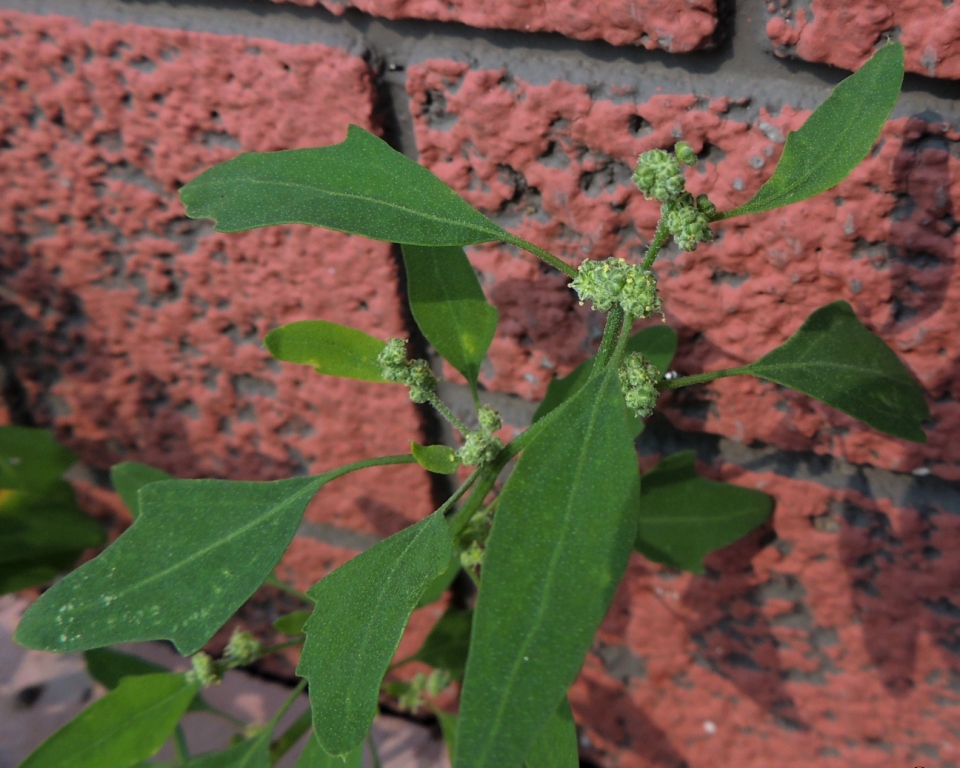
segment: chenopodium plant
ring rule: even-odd
[[[704,555],[739,538],[767,519],[773,506],[766,494],[697,477],[691,452],[669,456],[641,478],[634,442],[660,393],[733,375],[752,375],[804,393],[890,435],[922,443],[928,411],[922,391],[894,353],[860,323],[849,305],[839,300],[815,311],[786,343],[747,366],[676,378],[665,376],[676,345],[675,333],[657,321],[632,336],[634,322],[664,314],[654,269],[656,256],[671,237],[685,251],[712,240],[711,223],[798,202],[835,186],[868,154],[897,99],[903,75],[903,46],[890,43],[840,86],[787,141],[775,172],[750,201],[723,213],[705,196],[686,192],[683,167],[697,161],[688,143],[641,154],[633,179],[648,200],[661,206],[661,219],[643,261],[587,260],[577,267],[497,226],[425,169],[361,128],[351,126],[345,141],[335,146],[270,153],[245,153],[200,175],[180,192],[189,217],[212,218],[221,232],[300,222],[401,244],[413,317],[428,342],[469,382],[477,412],[474,426],[463,423],[437,397],[435,374],[425,360],[409,359],[404,339],[383,340],[331,322],[307,320],[276,328],[264,340],[275,359],[313,366],[319,373],[406,387],[413,402],[432,404],[463,436],[460,448],[412,443],[412,454],[367,459],[323,474],[271,482],[161,479],[154,471],[132,463],[115,468],[115,481],[136,515],[135,524],[104,552],[51,587],[25,614],[15,636],[25,646],[52,651],[89,651],[100,676],[120,685],[36,751],[24,766],[128,766],[153,754],[197,697],[198,688],[270,651],[238,634],[221,660],[198,652],[261,584],[278,582],[272,572],[293,537],[308,501],[327,483],[364,467],[417,462],[432,472],[453,474],[466,465],[470,475],[436,512],[358,555],[300,596],[312,607],[279,619],[278,627],[303,646],[297,672],[309,685],[311,713],[282,735],[270,735],[275,721],[246,735],[226,752],[190,760],[178,739],[185,765],[267,766],[312,727],[299,767],[330,765],[334,755],[356,765],[378,708],[385,680],[412,610],[438,598],[462,569],[478,584],[474,609],[450,608],[412,659],[435,670],[386,687],[409,709],[422,706],[453,680],[460,684],[459,715],[437,712],[457,768],[571,767],[577,765],[577,733],[566,697],[633,551],[670,566],[702,573]],[[569,276],[579,298],[607,316],[597,355],[551,386],[530,427],[506,444],[497,437],[502,418],[478,399],[478,373],[496,328],[497,311],[488,304],[462,246],[491,241],[515,244]],[[111,644],[165,638],[194,660],[189,676],[137,668],[135,662],[100,649]],[[497,480],[514,459],[513,471],[491,502]]]

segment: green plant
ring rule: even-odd
[[[124,768],[151,757],[198,697],[199,688],[217,681],[225,669],[250,663],[268,652],[246,635],[236,635],[223,659],[214,660],[199,650],[262,583],[277,583],[271,572],[291,540],[309,499],[326,483],[368,466],[417,462],[432,472],[451,474],[464,464],[473,467],[468,478],[435,513],[359,555],[299,596],[311,607],[280,619],[277,627],[304,645],[297,673],[308,681],[312,715],[274,737],[275,719],[221,753],[190,759],[178,740],[182,765],[266,766],[312,729],[298,766],[334,765],[333,754],[355,765],[375,715],[382,686],[412,610],[440,596],[461,568],[478,584],[475,611],[450,608],[413,658],[436,671],[387,687],[406,707],[417,708],[451,682],[461,683],[460,715],[437,714],[458,768],[532,768],[577,765],[576,734],[565,692],[573,681],[634,548],[660,563],[701,573],[704,555],[739,538],[768,518],[773,505],[766,494],[699,478],[690,452],[670,456],[641,478],[633,442],[661,392],[733,375],[752,375],[799,390],[888,434],[921,442],[928,412],[922,391],[891,350],[860,323],[847,303],[838,301],[816,310],[787,342],[751,365],[679,378],[664,378],[677,342],[670,328],[654,324],[631,336],[634,321],[662,312],[653,267],[659,251],[671,236],[686,250],[712,239],[711,222],[798,202],[835,186],[867,155],[897,99],[903,74],[903,48],[893,43],[845,81],[788,141],[773,177],[742,207],[719,213],[707,197],[687,194],[681,165],[697,161],[688,144],[642,154],[634,179],[647,198],[660,203],[662,216],[643,263],[585,261],[579,269],[502,229],[477,212],[432,174],[359,127],[351,127],[345,142],[331,147],[239,156],[200,175],[181,191],[189,216],[215,219],[222,233],[285,223],[311,224],[401,244],[413,317],[426,339],[471,385],[479,427],[463,425],[437,397],[434,374],[424,360],[409,360],[402,339],[381,340],[331,322],[307,321],[276,328],[264,340],[275,359],[312,366],[320,373],[408,387],[413,401],[429,403],[461,433],[463,447],[413,445],[411,454],[368,459],[325,474],[266,483],[166,479],[141,465],[119,465],[113,475],[137,522],[101,555],[58,582],[25,613],[15,638],[25,646],[53,651],[89,651],[102,679],[118,687],[28,757],[24,768],[58,765]],[[461,247],[493,240],[516,244],[569,276],[581,300],[608,314],[598,355],[550,386],[530,428],[505,445],[496,436],[501,417],[479,402],[477,376],[498,322]],[[189,676],[137,667],[137,662],[99,649],[110,644],[163,638],[194,659]],[[495,499],[488,498],[505,466],[518,461]],[[92,755],[89,743],[111,745]]]

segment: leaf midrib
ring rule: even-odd
[[[806,362],[762,364],[762,360],[747,366],[745,372],[759,376],[759,372],[765,369],[795,369],[818,368],[836,369],[861,373],[868,373],[881,378],[895,382],[898,380],[886,372],[874,368],[860,367],[852,364],[814,361]]]
[[[568,501],[564,513],[562,529],[548,567],[546,582],[548,586],[545,592],[553,590],[553,575],[556,569],[560,553],[563,549],[573,516],[572,511],[573,501],[583,477],[584,457],[590,452],[586,449],[590,442],[609,382],[609,374],[603,383],[582,442],[573,483],[567,497]],[[534,636],[540,631],[545,611],[544,606],[548,600],[544,599],[538,608],[535,620],[525,640],[507,677],[507,683],[503,686],[507,691],[512,688],[522,661]],[[502,695],[490,733],[477,764],[482,766],[502,726],[504,710],[509,697]]]
[[[393,208],[404,213],[424,219],[444,224],[455,223],[463,227],[487,234],[500,234],[505,231],[500,229],[495,223],[490,222],[491,228],[483,228],[464,220],[453,218],[445,218],[406,207],[402,205],[384,200],[355,193],[341,192],[300,183],[280,181],[266,181],[259,179],[234,178],[230,185],[220,182],[211,183],[211,185],[223,188],[236,186],[234,184],[245,183],[251,185],[257,185],[287,187],[298,190],[306,190],[312,193],[344,198],[352,201],[356,200],[375,203],[388,208]],[[471,211],[477,213],[471,207]]]

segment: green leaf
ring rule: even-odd
[[[636,549],[653,561],[699,574],[706,570],[702,559],[709,553],[735,542],[767,520],[773,511],[773,499],[763,492],[702,478],[696,474],[694,451],[683,451],[665,458],[654,468],[643,475],[636,543]]]
[[[281,616],[273,622],[273,627],[278,631],[286,635],[297,635],[302,634],[304,625],[311,615],[312,610],[300,610]]]
[[[173,730],[198,690],[197,686],[187,683],[183,674],[168,673],[125,678],[116,689],[92,704],[44,742],[21,764],[20,768],[127,768],[156,753]]]
[[[459,467],[461,462],[453,449],[444,445],[423,446],[414,441],[411,442],[412,453],[418,464],[432,473],[443,474],[453,474]]]
[[[247,739],[223,751],[196,756],[182,764],[182,768],[270,768],[270,730],[265,730],[253,738]]]
[[[375,382],[385,382],[377,358],[384,348],[386,343],[359,330],[325,321],[313,320],[292,323],[275,329],[265,336],[265,344],[273,357],[280,361],[311,365],[318,373]]]
[[[481,365],[496,331],[499,312],[487,302],[475,272],[461,247],[426,247],[405,245],[402,249],[407,278],[407,287],[412,314],[419,328],[438,353],[466,378],[475,394]]]
[[[84,549],[100,545],[104,539],[104,534],[98,523],[91,519],[77,506],[72,487],[65,480],[56,480],[44,484],[42,493],[0,489],[0,594],[10,593],[26,587],[47,582],[71,566]]]
[[[799,130],[788,134],[783,153],[774,173],[749,202],[721,216],[725,218],[743,214],[762,212],[804,200],[827,190],[841,182],[869,153],[897,102],[903,78],[904,64],[904,49],[901,43],[889,43],[878,51],[861,69],[841,82],[832,93],[810,116]]]
[[[795,334],[782,345],[752,364],[737,370],[800,391],[887,434],[920,443],[927,442],[921,423],[931,417],[923,392],[909,371],[889,347],[860,323],[849,304],[838,300],[812,313]]]
[[[58,483],[60,477],[76,462],[76,456],[54,440],[50,433],[44,430],[15,426],[0,426],[0,489],[8,489],[38,494],[42,494],[51,486]]]
[[[346,755],[365,739],[376,714],[381,681],[394,654],[410,615],[430,582],[446,569],[452,553],[452,541],[444,518],[435,514],[381,542],[350,560],[311,588],[308,593],[315,601],[314,613],[304,628],[307,636],[296,674],[308,679],[315,734],[324,750],[333,755]]]
[[[146,485],[139,493],[142,513],[135,523],[104,552],[55,584],[25,612],[14,639],[27,647],[64,653],[141,640],[170,639],[185,656],[198,651],[269,575],[293,537],[306,506],[316,491],[338,472],[321,475],[267,483],[208,480],[167,480]]]
[[[350,125],[345,142],[333,146],[268,153],[244,153],[201,174],[179,192],[189,217],[215,219],[218,232],[232,232],[270,225],[295,223],[310,224],[390,242],[428,246],[473,244],[503,239],[507,233],[473,208],[431,172],[390,147],[386,142],[357,126]]]
[[[423,607],[439,600],[451,585],[460,571],[461,566],[459,556],[454,552],[445,570],[441,573],[428,585],[418,603],[417,608]]]
[[[634,447],[624,416],[617,371],[612,367],[590,381],[552,417],[524,450],[502,492],[485,554],[461,701],[455,768],[499,768],[519,765],[573,681],[626,566],[636,529],[636,510],[639,499],[639,475]]]
[[[83,652],[88,674],[95,680],[110,690],[114,690],[125,677],[171,672],[167,668],[134,655],[106,648],[99,648]],[[187,711],[207,711],[211,708],[198,692]]]
[[[442,737],[447,746],[449,756],[451,763],[456,750],[456,737],[458,716],[438,710],[434,710],[440,725]]]
[[[525,768],[579,768],[580,763],[576,727],[567,698],[563,697],[557,710],[537,737],[525,760]]]
[[[321,747],[319,743],[311,732],[303,750],[294,768],[364,768],[362,759],[364,744],[362,743],[353,750],[343,757],[328,755]]]
[[[433,628],[413,658],[434,668],[448,671],[453,679],[458,681],[462,678],[466,663],[469,648],[471,627],[473,615],[471,610],[450,607]]]
[[[161,470],[139,462],[123,462],[112,467],[110,471],[111,482],[114,488],[134,518],[140,517],[140,506],[138,493],[141,488],[151,483],[166,480],[173,479],[171,475]]]
[[[677,347],[677,334],[671,327],[663,325],[645,327],[629,339],[626,346],[626,352],[639,352],[663,373],[668,370]],[[582,388],[589,378],[595,358],[590,358],[575,369],[567,377],[553,379],[549,384],[544,398],[534,415],[533,422],[537,421],[571,397]],[[625,414],[633,436],[639,435],[643,429],[643,421],[625,408]]]

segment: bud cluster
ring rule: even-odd
[[[582,303],[589,299],[597,310],[606,311],[616,304],[620,305],[627,314],[634,318],[646,318],[663,311],[661,301],[658,293],[656,275],[638,265],[628,264],[624,259],[611,258],[603,261],[587,260],[580,265],[577,276],[571,283]]]
[[[480,429],[472,431],[466,434],[464,443],[457,454],[463,464],[469,466],[477,466],[486,464],[493,460],[503,447],[503,443],[496,437],[492,433],[502,427],[502,418],[495,410],[487,406],[481,406],[478,411],[478,418]]]
[[[381,369],[381,374],[385,380],[394,383],[400,383],[409,387],[411,400],[416,403],[428,402],[433,395],[436,387],[436,378],[425,360],[420,359],[409,361],[406,354],[406,340],[395,338],[389,340],[377,359]]]
[[[659,148],[640,154],[633,180],[646,198],[662,201],[661,214],[663,223],[683,251],[694,251],[699,243],[713,241],[713,235],[709,225],[716,215],[716,208],[704,194],[695,199],[685,189],[685,182],[681,164],[694,165],[698,159],[691,146],[685,142],[678,142],[675,147],[673,155]]]
[[[659,394],[656,385],[660,377],[660,371],[651,363],[639,353],[632,353],[624,357],[618,371],[620,383],[626,404],[638,417],[643,418],[650,415],[653,411]]]
[[[197,683],[202,686],[206,687],[218,684],[222,681],[222,676],[223,672],[221,667],[211,656],[204,652],[195,653],[191,658],[192,670],[186,674],[188,681]]]
[[[262,644],[249,632],[236,629],[232,634],[225,650],[224,655],[230,666],[246,666],[251,664],[259,658]]]
[[[417,673],[410,682],[397,681],[390,684],[387,689],[388,693],[397,697],[397,703],[400,709],[405,711],[414,712],[418,710],[424,705],[425,697],[434,698],[453,682],[450,674],[447,670],[435,669],[428,675],[421,673]]]

